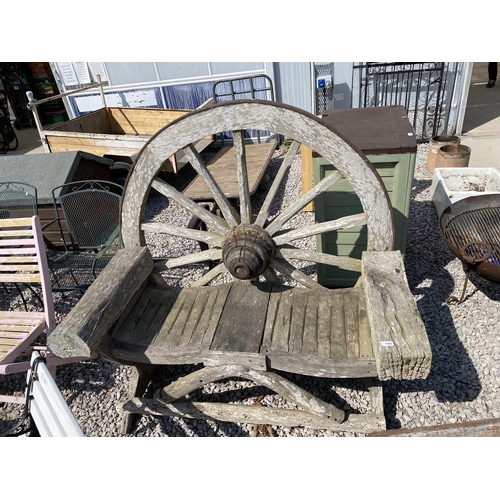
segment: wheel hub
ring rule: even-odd
[[[240,225],[233,229],[227,236],[222,247],[222,257],[225,265],[229,272],[236,278],[242,280],[247,280],[255,278],[262,274],[269,265],[274,255],[275,249],[275,243],[266,231],[259,227],[254,225]]]

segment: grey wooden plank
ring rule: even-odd
[[[205,366],[237,365],[242,365],[258,371],[267,371],[267,359],[265,354],[261,353],[246,352],[240,353],[234,352],[218,351],[208,350],[203,352],[203,362]]]
[[[281,293],[278,309],[275,320],[274,325],[272,340],[270,348],[271,350],[288,352],[289,346],[289,338],[291,321],[292,301],[292,289]]]
[[[305,333],[305,315],[308,299],[308,293],[304,290],[305,293],[301,293],[300,289],[293,290],[292,299],[291,322],[290,327],[289,352],[298,353],[302,353],[303,336]]]
[[[144,292],[139,302],[140,308],[135,309],[133,318],[135,327],[130,329],[126,323],[122,328],[124,335],[119,339],[121,340],[142,345],[149,345],[153,340],[160,329],[169,310],[168,304],[163,304],[162,298],[166,299],[172,292],[162,293],[160,291],[147,288]]]
[[[331,358],[343,358],[347,357],[345,325],[344,308],[344,294],[333,294],[331,298],[331,309],[332,313],[331,320]]]
[[[181,292],[175,303],[159,336],[161,335],[161,342],[163,345],[172,347],[178,345],[197,295],[197,289],[188,289],[184,288]],[[167,323],[168,325],[168,333],[166,327]]]
[[[319,317],[318,311],[319,301],[321,294],[310,291],[308,294],[308,299],[305,314],[305,319],[303,340],[302,347],[302,353],[307,356],[317,356],[318,354]]]
[[[271,351],[267,353],[268,368],[282,371],[316,377],[337,378],[368,378],[377,376],[377,368],[375,359],[361,358],[321,358],[289,353]]]
[[[211,343],[216,331],[218,324],[229,294],[233,284],[218,287],[216,299],[212,309],[210,317],[206,325],[206,328],[203,337],[203,344],[209,345]]]
[[[356,294],[354,294],[349,297],[349,301],[344,298],[344,310],[346,341],[346,354],[348,358],[355,358],[359,357],[359,335],[358,306],[358,302]]]
[[[277,318],[277,314],[279,307],[281,297],[281,293],[283,290],[283,288],[273,283],[270,299],[268,304],[268,308],[262,344],[261,349],[264,353],[272,344],[275,325]]]
[[[331,336],[332,318],[331,299],[329,295],[325,294],[319,294],[318,299],[318,308],[317,312],[318,316],[318,356],[323,358],[325,357],[329,357],[331,352]]]
[[[228,296],[211,345],[211,350],[216,350],[239,352],[259,352],[262,340],[271,286],[266,283],[235,282],[232,286]]]
[[[178,342],[178,345],[189,345],[196,329],[201,319],[206,306],[207,299],[210,295],[210,289],[200,288],[197,292],[195,299]]]
[[[373,358],[373,351],[370,328],[366,308],[366,299],[363,291],[360,287],[357,291],[358,299],[358,315],[359,324],[358,328],[359,344],[359,357],[368,357]]]
[[[206,332],[212,316],[214,307],[219,293],[219,289],[214,287],[209,287],[200,289],[205,299],[204,307],[200,315],[199,320],[192,334],[190,343],[194,345],[201,344]]]

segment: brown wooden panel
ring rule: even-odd
[[[61,124],[51,127],[50,131],[67,132],[88,132],[106,134],[111,133],[111,127],[108,119],[108,115],[105,108],[102,108],[83,116],[73,119]]]
[[[302,190],[302,194],[304,194],[311,190],[313,186],[313,179],[312,156],[312,151],[309,147],[305,145],[301,145],[301,168]],[[314,201],[305,206],[302,211],[314,211]]]
[[[143,109],[139,108],[108,108],[111,130],[113,134],[149,135],[153,135],[171,122],[187,113],[189,111],[179,110]]]
[[[233,147],[224,147],[217,154],[207,166],[207,167],[227,198],[232,199],[239,198],[239,188],[236,169],[236,159]],[[250,194],[252,194],[256,191],[261,180],[276,148],[276,142],[245,145],[246,160]],[[212,200],[212,195],[205,183],[200,177],[196,177],[184,191],[183,194],[190,199],[201,201],[206,200]]]

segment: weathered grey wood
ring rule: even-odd
[[[370,410],[372,414],[384,417],[383,391],[383,387],[381,382],[375,378],[371,379],[366,379],[365,381],[369,390],[370,398]]]
[[[158,272],[163,271],[170,269],[187,265],[197,263],[208,261],[219,260],[222,258],[222,249],[210,249],[208,250],[183,256],[175,258],[167,259],[160,261],[155,262],[154,268],[153,272]]]
[[[153,263],[149,250],[145,247],[133,247],[120,250],[117,253],[96,279],[73,309],[69,312],[65,319],[52,333],[48,339],[49,348],[57,356],[63,358],[86,356],[92,356],[114,322],[118,319],[130,300],[152,270]]]
[[[341,229],[346,229],[366,224],[366,217],[364,213],[355,215],[343,217],[339,219],[318,223],[312,225],[290,230],[282,234],[277,235],[273,238],[277,246],[288,243],[291,241],[298,239]]]
[[[126,248],[145,244],[143,231],[166,229],[165,233],[206,242],[215,249],[167,260],[161,266],[179,266],[210,259],[218,260],[227,241],[231,225],[251,222],[251,205],[246,184],[245,151],[241,136],[236,132],[235,146],[240,184],[241,222],[229,208],[226,220],[213,214],[155,177],[161,165],[159,160],[184,148],[201,173],[208,171],[191,145],[208,134],[249,129],[268,130],[295,140],[256,220],[266,225],[272,204],[300,143],[310,147],[337,168],[337,172],[328,177],[270,221],[266,229],[274,238],[269,259],[257,265],[258,273],[273,281],[265,293],[254,284],[234,282],[225,288],[203,287],[226,270],[227,264],[221,263],[187,289],[180,291],[172,303],[153,293],[150,285],[127,312],[131,322],[121,319],[121,329],[133,326],[127,333],[114,331],[108,348],[112,358],[132,363],[166,364],[203,363],[218,376],[235,364],[241,367],[232,372],[269,387],[295,402],[305,400],[306,412],[282,413],[278,410],[255,407],[243,421],[260,423],[300,421],[306,423],[331,410],[265,370],[281,370],[304,375],[335,378],[392,378],[397,371],[398,378],[412,378],[427,371],[430,363],[425,347],[419,350],[413,347],[414,336],[427,338],[423,326],[416,333],[414,317],[418,315],[406,282],[391,256],[394,241],[392,212],[387,194],[373,168],[366,158],[313,116],[284,105],[242,101],[235,103],[218,105],[189,115],[158,133],[142,151],[131,170],[122,210],[122,236]],[[346,177],[360,199],[365,213],[298,229],[283,230],[282,226],[319,194],[326,191],[341,177]],[[354,259],[336,257],[291,247],[290,242],[341,228],[358,226],[367,223],[369,254],[381,253],[380,258],[367,256],[362,264]],[[162,225],[144,220],[145,202],[152,187],[206,222],[209,231],[198,231]],[[356,289],[329,291],[290,264],[287,259],[331,264],[342,268],[360,270],[368,275],[368,284],[362,277]],[[176,413],[179,404],[196,415],[203,411],[219,413],[231,421],[237,421],[249,406],[237,409],[203,403],[168,402],[161,411]],[[371,415],[362,421],[380,423],[383,419],[382,389],[373,383],[369,388],[372,401]],[[278,284],[275,271],[290,276],[305,287],[291,290]],[[380,353],[380,341],[386,338],[396,346],[399,358]],[[244,243],[241,247],[247,257],[253,245]],[[244,288],[260,292],[248,297]],[[134,326],[134,317],[141,318],[140,324]],[[193,374],[193,384],[201,384]],[[333,412],[334,417],[341,421],[340,414]],[[237,263],[230,268],[246,267]],[[151,411],[142,406],[139,411]]]
[[[330,357],[331,349],[331,327],[332,329],[331,320],[332,315],[331,304],[331,297],[322,293],[318,298],[318,351],[317,356],[321,358]]]
[[[265,351],[266,353],[269,369],[315,377],[336,378],[356,378],[377,377],[378,375],[375,359],[351,358],[325,358],[306,356],[302,354],[287,354],[270,348]]]
[[[296,268],[284,259],[275,258],[271,263],[271,267],[277,271],[287,275],[294,279],[306,287],[312,289],[324,290],[325,288],[316,281],[305,274],[301,271]]]
[[[145,393],[149,383],[155,374],[158,367],[151,365],[138,365],[131,367],[131,375],[129,380],[128,397],[130,399],[137,397],[142,397]],[[123,412],[121,428],[121,434],[126,434],[130,433],[133,422],[134,414],[127,412]]]
[[[268,130],[290,138],[308,146],[336,167],[353,187],[359,197],[367,218],[368,242],[368,250],[389,250],[393,248],[394,237],[393,220],[389,199],[373,167],[364,156],[341,138],[317,118],[310,114],[283,104],[258,101],[239,101],[217,104],[212,107],[193,112],[158,133],[141,152],[130,173],[128,188],[124,194],[122,216],[122,235],[125,246],[141,243],[140,225],[144,215],[144,203],[153,178],[161,165],[162,158],[169,157],[179,150],[203,137],[228,130],[244,130],[249,129]]]
[[[170,313],[182,290],[182,288],[170,287],[149,283],[134,306],[128,312],[126,318],[122,320],[120,328],[116,328],[112,336],[113,341],[119,341],[125,344],[136,345],[146,347],[156,338]]]
[[[244,136],[243,130],[233,131],[234,149],[236,160],[236,169],[239,187],[239,199],[241,218],[241,224],[252,224],[252,212],[249,188],[248,176],[245,151]]]
[[[310,335],[316,335],[316,332],[308,331],[305,330],[305,320],[306,310],[308,303],[308,293],[300,293],[301,289],[295,289],[292,298],[292,307],[288,351],[292,353],[302,353],[303,341],[303,336]]]
[[[152,399],[140,398],[134,398],[123,405],[123,409],[130,412],[149,415],[205,419],[220,421],[275,425],[287,427],[304,427],[308,428],[350,432],[364,432],[375,431],[386,428],[385,419],[379,416],[350,414],[345,422],[340,423],[324,418],[318,417],[306,411],[259,406],[215,403],[177,402],[163,405]]]
[[[275,256],[286,260],[291,259],[300,260],[319,263],[329,265],[336,266],[342,269],[351,270],[361,272],[361,260],[348,257],[332,255],[314,251],[296,248],[280,248],[275,251]]]
[[[387,380],[391,378],[402,379],[414,379],[425,378],[429,374],[432,355],[425,328],[408,285],[403,262],[400,251],[393,252],[364,252],[362,258],[362,267],[367,307],[367,313],[372,335],[373,350],[376,357],[380,380]]]
[[[245,352],[240,353],[235,352],[208,350],[203,352],[203,362],[205,366],[240,365],[244,365],[258,371],[267,371],[267,359],[265,355],[261,353]]]
[[[206,223],[208,228],[216,231],[224,233],[229,227],[227,223],[224,219],[213,214],[185,196],[170,185],[163,181],[155,177],[151,182],[151,186],[160,193],[178,203],[188,211]],[[133,191],[134,187],[129,189]],[[134,203],[138,203],[136,199]],[[142,228],[138,227],[139,231]],[[122,218],[122,225],[124,222]]]
[[[406,428],[369,432],[366,437],[500,437],[500,419],[491,419],[462,422],[457,423],[413,428]]]
[[[222,261],[221,263],[214,267],[191,285],[193,287],[200,287],[206,285],[221,274],[227,271],[225,265]]]
[[[193,167],[200,177],[206,184],[212,194],[214,200],[220,209],[225,219],[231,228],[235,226],[241,221],[240,216],[235,209],[227,199],[218,184],[214,179],[212,175],[205,165],[201,156],[195,149],[191,143],[183,150],[189,159]]]
[[[272,184],[261,207],[261,208],[255,222],[258,226],[264,227],[266,220],[283,181],[285,179],[298,150],[301,144],[296,141],[293,141],[289,148],[280,168],[274,179]]]
[[[160,222],[148,222],[146,221],[141,224],[141,229],[145,231],[168,234],[174,236],[182,237],[187,239],[204,242],[210,245],[214,245],[221,246],[223,241],[223,236],[221,233],[197,230],[184,227],[170,225]]]
[[[167,347],[174,347],[180,345],[187,345],[193,341],[199,343],[204,343],[208,340],[205,335],[208,328],[212,329],[210,340],[211,341],[215,330],[210,320],[213,315],[217,326],[219,323],[221,314],[229,292],[231,288],[230,284],[206,289],[191,288],[181,289],[171,310],[168,316],[156,335],[154,344],[158,346]],[[188,321],[191,316],[196,324]],[[189,331],[183,336],[186,326]],[[200,335],[199,329],[203,329],[203,335]],[[208,316],[202,316],[206,312]],[[195,301],[200,297],[198,303]],[[213,300],[209,300],[211,295]],[[205,320],[201,323],[201,318]]]
[[[272,235],[281,229],[282,226],[296,214],[317,197],[317,196],[326,191],[342,178],[342,174],[337,171],[332,174],[324,178],[309,191],[303,195],[297,200],[290,205],[278,215],[264,228]]]
[[[318,297],[317,294],[307,294],[308,296],[307,305],[305,311],[305,318],[303,330],[302,348],[301,349],[302,354],[306,356],[317,357],[319,349],[318,339],[319,333]]]
[[[233,146],[225,146],[220,149],[206,166],[219,186],[227,199],[238,200],[240,195],[236,166],[235,150]],[[276,148],[277,143],[274,141],[258,143],[245,144],[245,154],[250,195],[253,195],[259,187]],[[211,193],[202,179],[197,176],[186,188],[182,193],[187,197],[195,201],[214,201]]]
[[[259,353],[264,327],[271,286],[265,283],[235,282],[231,288],[210,348],[216,351],[245,352]],[[240,326],[245,325],[244,331]]]
[[[243,365],[224,365],[226,366],[206,367],[196,372],[187,375],[170,384],[156,393],[155,397],[160,403],[167,404],[172,402],[209,383],[233,377],[245,378],[270,389],[279,394],[289,401],[317,416],[340,422],[344,420],[345,412],[323,401],[315,396],[294,384],[285,378],[275,373],[258,371]]]

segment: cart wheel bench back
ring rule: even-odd
[[[240,101],[220,104],[188,114],[161,130],[146,144],[128,177],[122,204],[122,238],[124,245],[71,312],[52,334],[50,347],[59,357],[86,356],[96,352],[115,362],[135,367],[129,390],[130,400],[123,406],[127,415],[140,413],[244,422],[360,431],[385,428],[381,382],[390,379],[418,379],[427,377],[431,363],[431,351],[426,332],[407,282],[401,252],[393,251],[394,229],[392,210],[384,185],[366,157],[337,132],[312,115],[286,105],[261,101]],[[264,200],[259,208],[252,207],[245,167],[245,130],[267,130],[293,140]],[[196,402],[184,397],[208,383],[238,376],[269,388],[297,406],[296,410],[239,404]],[[230,130],[233,134],[240,191],[237,207],[227,201],[193,146],[197,138]],[[272,217],[270,209],[302,143],[328,159],[338,170]],[[335,379],[364,379],[370,394],[370,414],[348,413],[302,389],[285,377],[287,373]],[[364,213],[328,222],[289,228],[287,222],[341,178],[346,176],[360,198]],[[212,193],[219,212],[210,211],[188,199],[157,176],[162,156],[175,154],[181,148]],[[324,232],[363,224],[367,225],[368,247],[361,260],[304,250],[294,244],[297,240]],[[207,232],[145,219],[145,207],[151,188],[173,200],[206,224]],[[326,289],[294,265],[296,261],[318,262],[362,272],[356,287],[341,289]],[[209,249],[177,257],[153,258],[146,242],[148,232],[203,241]],[[157,391],[152,399],[142,397],[156,365],[198,365],[202,367]],[[213,268],[186,288],[168,285],[162,271],[212,260]],[[280,276],[290,277],[297,286],[285,286]],[[225,273],[232,279],[214,284]],[[129,431],[130,420],[126,417],[123,432]]]

